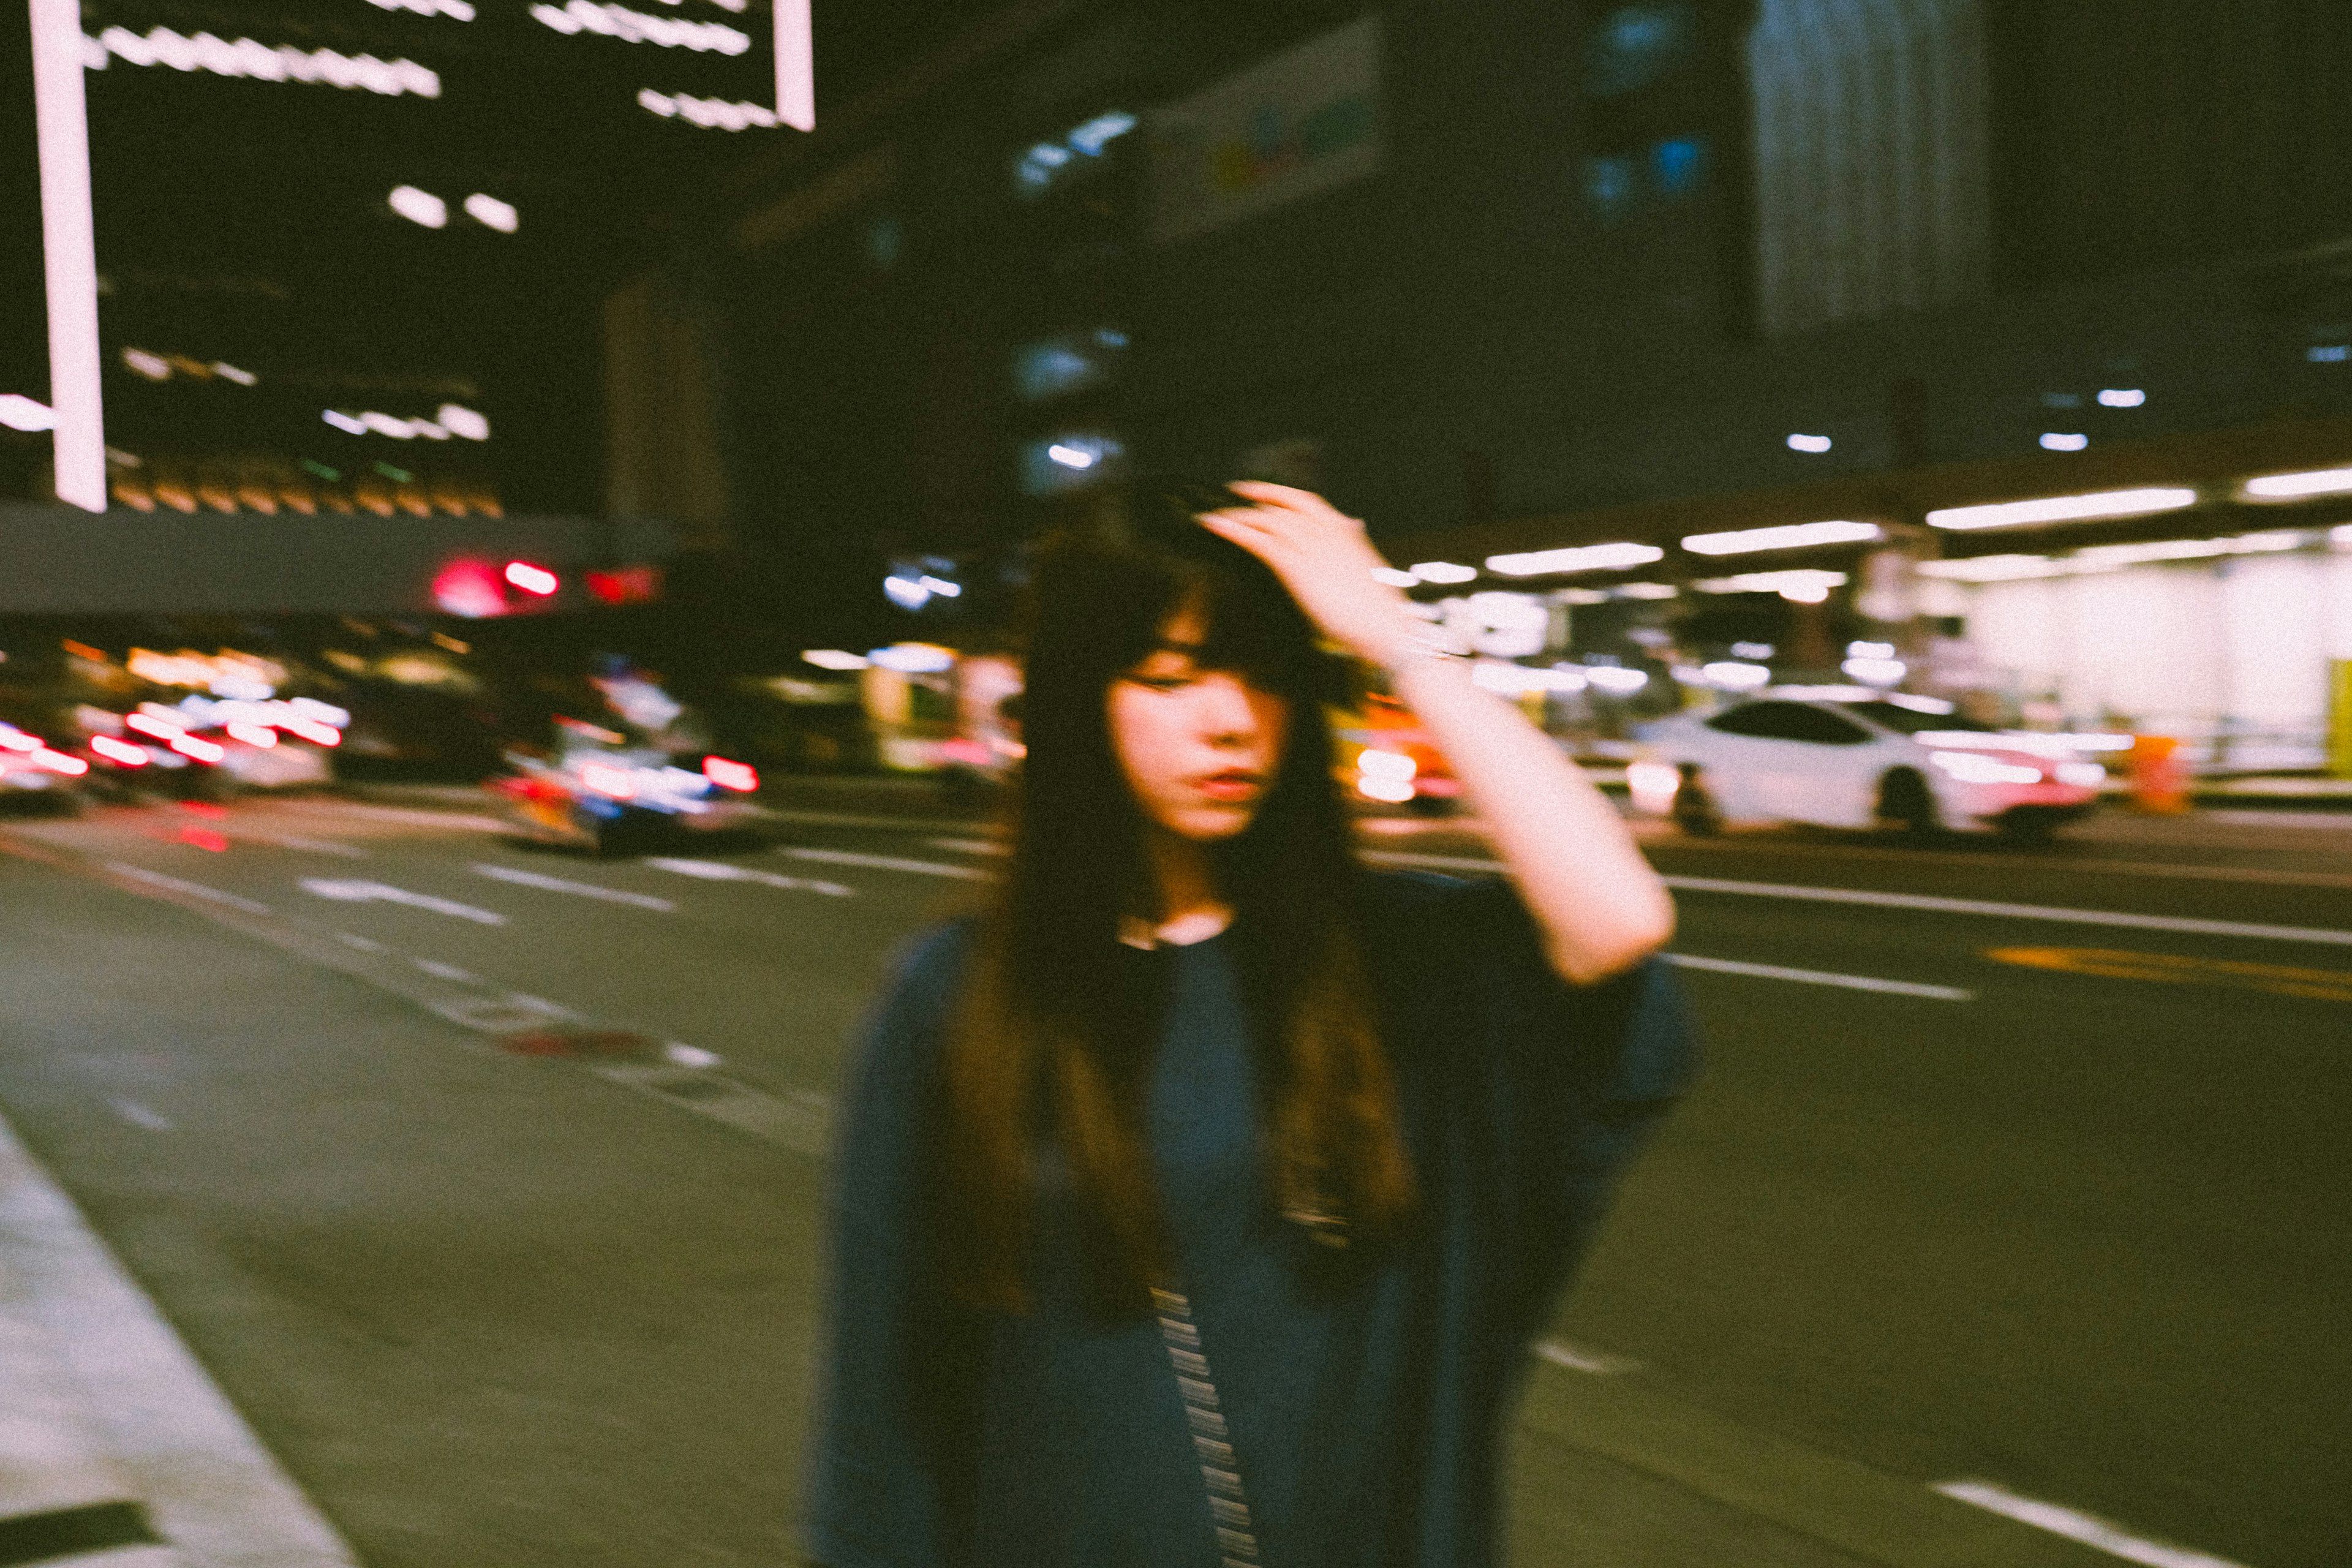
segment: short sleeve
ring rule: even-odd
[[[963,928],[948,926],[911,943],[864,1026],[835,1158],[830,1209],[828,1323],[803,1514],[803,1541],[813,1559],[829,1568],[929,1568],[941,1562],[953,1488],[937,1439],[949,1381],[929,1374],[933,1360],[952,1338],[920,1239],[925,1234],[922,1154],[936,1106],[940,1044],[965,943]]]
[[[1550,967],[1534,919],[1511,883],[1384,875],[1375,906],[1385,930],[1374,945],[1402,997],[1391,1012],[1422,1037],[1413,1047],[1454,1152],[1446,1167],[1456,1180],[1478,1182],[1491,1243],[1528,1315],[1542,1311],[1592,1241],[1623,1173],[1699,1071],[1701,1044],[1672,964],[1655,957],[1593,985],[1571,985]]]

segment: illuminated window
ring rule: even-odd
[[[1013,352],[1013,375],[1017,393],[1025,401],[1044,401],[1099,383],[1109,374],[1129,342],[1126,333],[1109,329],[1099,329],[1087,332],[1067,332],[1022,345]]]
[[[1664,3],[1624,5],[1607,16],[1594,30],[1587,61],[1586,91],[1591,98],[1605,99],[1636,91],[1664,77],[1686,62],[1698,37],[1698,8],[1693,0],[1667,0]]]

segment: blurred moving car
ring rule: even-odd
[[[1671,817],[1688,833],[1713,834],[1727,822],[1792,822],[1841,828],[1892,825],[1922,834],[1944,829],[1992,830],[2024,838],[2042,837],[2094,808],[2106,776],[2104,765],[2084,758],[2067,738],[1999,730],[1970,721],[1941,700],[1856,688],[1769,689],[1708,714],[1679,713],[1643,728],[1644,757],[1627,768],[1636,809]]]
[[[490,781],[487,786],[503,798],[509,818],[525,837],[604,853],[632,853],[686,834],[742,828],[757,816],[749,796],[760,786],[756,769],[714,754],[701,758],[698,769],[680,766],[677,756],[659,746],[632,744],[624,733],[576,720],[558,719],[558,742],[551,758],[520,750],[508,752],[511,773]]]
[[[1365,800],[1395,805],[1434,815],[1451,811],[1461,795],[1461,786],[1447,763],[1408,709],[1400,700],[1381,692],[1366,697],[1360,722],[1336,730],[1338,761],[1342,782]]]
[[[45,811],[64,815],[75,814],[82,806],[79,782],[89,773],[88,762],[50,746],[42,737],[0,721],[0,807],[21,811]]]

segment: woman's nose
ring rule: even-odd
[[[1256,714],[1244,685],[1234,677],[1218,673],[1200,682],[1196,689],[1201,705],[1199,712],[1201,732],[1213,741],[1230,743],[1254,739],[1257,727]]]

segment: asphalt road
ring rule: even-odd
[[[518,847],[461,797],[409,795],[107,810],[72,823],[0,822],[0,1104],[290,1470],[373,1566],[787,1563],[815,1315],[824,1130],[856,1018],[900,939],[978,894],[989,841],[953,821],[786,814],[771,842],[606,862]],[[1522,1447],[1520,1541],[1587,1542],[1591,1563],[1710,1562],[1738,1531],[1740,1563],[1889,1562],[1807,1521],[1936,1484],[1974,1479],[2252,1568],[2339,1568],[2352,1558],[2352,830],[2112,824],[2041,851],[1780,833],[1652,847],[1683,889],[1679,952],[1712,1040],[1711,1071],[1641,1170],[1557,1326],[1551,1361],[1632,1402]],[[1485,857],[1475,833],[1406,820],[1367,835],[1374,853],[1467,868]]]

